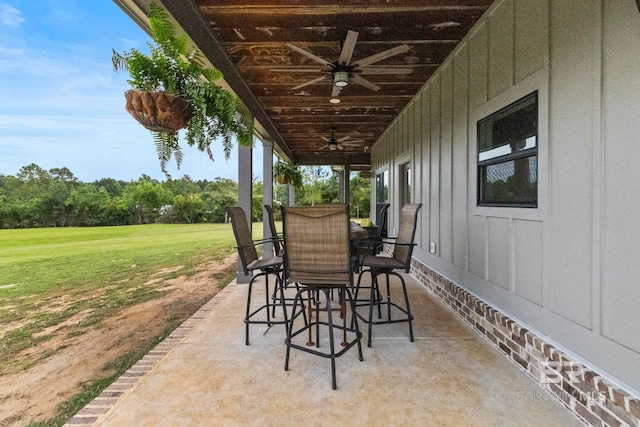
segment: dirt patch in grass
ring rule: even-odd
[[[221,261],[214,261],[200,265],[191,277],[184,276],[163,280],[162,275],[176,271],[162,271],[153,275],[153,281],[163,281],[162,292],[159,297],[121,310],[118,314],[86,329],[79,335],[70,334],[70,328],[89,313],[82,311],[65,322],[49,329],[50,338],[22,352],[20,358],[31,358],[37,354],[38,363],[22,372],[3,375],[0,379],[0,426],[21,426],[49,419],[56,415],[59,405],[78,393],[84,384],[113,375],[116,371],[111,366],[116,359],[128,353],[142,349],[158,339],[169,325],[179,325],[219,291],[219,285],[236,270],[237,255],[233,255]]]

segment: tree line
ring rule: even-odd
[[[237,206],[238,184],[233,180],[219,177],[212,180],[192,180],[187,174],[179,179],[156,180],[146,175],[128,182],[111,178],[103,178],[90,183],[80,182],[67,167],[46,170],[33,163],[21,168],[15,176],[0,174],[0,228],[14,228],[121,225],[157,223],[218,223],[227,221],[226,206]],[[310,168],[304,168],[305,182],[303,191],[296,194],[296,204],[332,203],[337,201],[338,176]],[[351,179],[352,215],[366,217],[369,209],[369,181],[355,176]],[[253,185],[252,221],[262,221],[262,182],[254,178]],[[287,187],[275,184],[274,189],[275,204],[287,204]],[[280,210],[274,209],[277,215]]]

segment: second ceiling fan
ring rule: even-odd
[[[407,52],[410,48],[407,43],[352,62],[352,57],[358,36],[357,32],[349,30],[342,46],[339,58],[335,61],[331,62],[291,43],[285,44],[291,49],[305,56],[322,65],[322,67],[312,68],[274,68],[270,71],[293,72],[322,72],[324,75],[291,88],[295,90],[329,79],[333,85],[332,94],[333,99],[338,96],[342,88],[352,82],[377,92],[381,88],[374,83],[362,77],[362,75],[403,74],[410,74],[413,69],[396,67],[368,67],[373,64],[401,53]]]
[[[353,139],[348,143],[344,143],[345,141],[350,139],[350,136],[344,136],[338,139],[335,139],[334,134],[334,130],[332,127],[331,132],[331,137],[327,138],[323,136],[320,137],[328,143],[324,145],[320,149],[327,149],[331,151],[340,150],[344,150],[345,146],[357,147],[365,140],[359,139]]]

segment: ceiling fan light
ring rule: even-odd
[[[337,143],[329,143],[329,147],[330,151],[333,151],[337,150]]]
[[[347,86],[349,78],[349,73],[345,71],[338,71],[334,73],[334,83],[336,86],[341,87]]]

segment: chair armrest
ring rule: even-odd
[[[253,247],[258,246],[262,244],[272,242],[275,240],[280,240],[282,239],[268,237],[270,238],[266,238],[255,240],[253,240],[251,245],[236,246],[235,248],[238,249],[242,249],[253,246]]]

